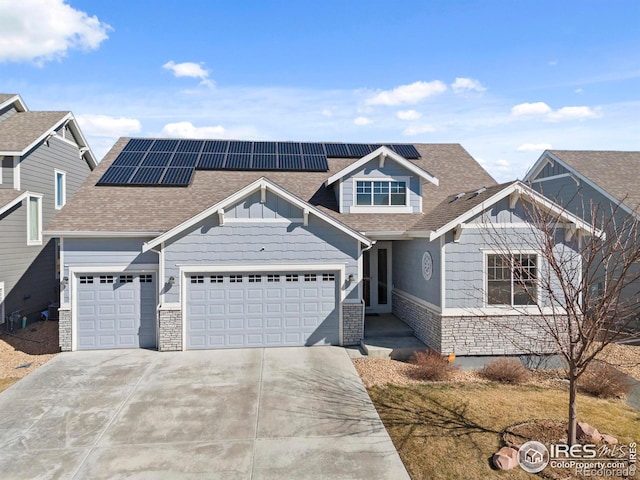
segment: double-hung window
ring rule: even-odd
[[[61,209],[66,203],[66,173],[62,171],[55,170],[55,180],[54,178],[55,186],[55,209]]]
[[[487,259],[487,305],[507,305],[512,306],[535,305],[537,301],[537,277],[538,259],[536,254],[514,253],[516,254],[488,254]]]
[[[42,198],[38,196],[27,196],[27,245],[42,245],[42,210],[41,206]]]
[[[388,181],[384,180],[380,181],[356,180],[356,206],[403,206],[407,205],[406,181]]]

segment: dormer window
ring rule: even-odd
[[[407,205],[407,190],[405,181],[382,181],[356,180],[356,206],[403,206]]]

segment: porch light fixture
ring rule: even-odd
[[[66,275],[60,282],[60,286],[64,289],[68,284],[68,278]]]
[[[175,278],[174,276],[170,276],[168,280],[168,284],[171,286],[175,285]]]
[[[355,280],[355,276],[353,274],[349,274],[348,279],[349,282],[353,282]]]

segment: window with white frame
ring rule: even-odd
[[[42,211],[41,204],[42,198],[37,196],[28,196],[27,199],[27,245],[40,245],[42,242]]]
[[[54,178],[55,186],[55,192],[54,196],[55,200],[55,209],[61,209],[66,203],[66,172],[55,170],[55,180]]]
[[[383,180],[356,180],[356,206],[403,206],[407,205],[407,190],[405,181]]]
[[[536,254],[524,253],[516,253],[512,254],[487,254],[487,305],[505,305],[514,306],[533,305],[537,304],[537,277],[538,259]]]

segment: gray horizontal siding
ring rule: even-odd
[[[387,178],[390,180],[401,180],[401,177],[410,177],[410,181],[408,186],[409,204],[412,208],[414,213],[420,213],[421,178],[411,172],[397,163],[388,159],[386,161],[384,167],[380,170],[378,158],[369,162],[361,168],[354,171],[342,179],[342,205],[344,213],[349,213],[350,209],[354,204],[354,178]]]
[[[13,189],[14,170],[13,167],[13,157],[9,156],[0,157],[0,167],[2,171],[1,176],[0,189]]]
[[[424,238],[407,241],[393,241],[393,287],[401,290],[436,306],[440,306],[441,300],[441,268],[440,261],[441,257],[440,240],[430,242]],[[425,252],[430,252],[433,262],[433,274],[430,280],[426,281],[422,273],[422,258]]]
[[[78,267],[136,265],[149,264],[158,265],[158,254],[152,251],[142,253],[142,244],[151,239],[147,238],[65,238],[63,244],[63,264],[64,271],[63,276],[69,277],[69,268]],[[69,290],[73,284],[69,281],[69,285],[63,293],[63,303],[69,303]]]
[[[2,109],[0,109],[0,122],[1,122],[6,119],[18,112],[17,111],[13,104]]]
[[[360,254],[359,242],[311,214],[307,228],[301,224],[259,223],[236,223],[220,226],[217,216],[210,217],[171,242],[165,245],[165,279],[160,279],[164,284],[171,275],[177,280],[174,286],[166,290],[165,301],[171,303],[180,301],[179,268],[180,264],[197,265],[247,265],[250,272],[251,265],[316,263],[320,264],[337,263],[346,265],[346,275],[352,274],[357,277],[358,272],[357,261]],[[348,298],[357,298],[356,281],[348,287]]]

